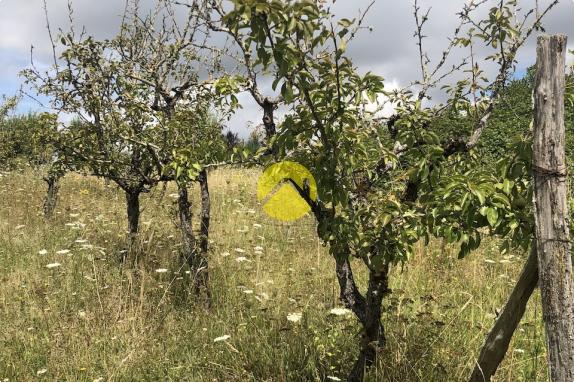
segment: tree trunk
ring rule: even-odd
[[[341,254],[339,255],[335,255],[336,261],[336,273],[340,288],[340,299],[343,304],[355,314],[361,323],[366,322],[365,313],[366,309],[365,308],[366,303],[365,298],[358,289],[355,282],[352,270],[347,254]]]
[[[535,233],[543,317],[545,324],[549,361],[550,377],[553,382],[574,382],[574,291],[572,277],[571,249],[569,234],[566,181],[564,108],[566,36],[560,35],[539,37],[537,51],[537,70],[534,97],[535,101],[533,155],[534,201]]]
[[[138,190],[133,190],[131,191],[126,191],[127,214],[128,220],[128,253],[135,253],[136,257],[133,261],[137,262],[137,242],[139,226],[140,210],[139,197],[141,192]]]
[[[379,273],[375,273],[371,271],[369,274],[369,279],[368,288],[365,300],[365,308],[363,326],[363,331],[362,348],[358,357],[348,378],[348,382],[359,382],[363,381],[365,370],[376,362],[377,356],[381,348],[385,345],[386,341],[384,330],[381,320],[381,306],[384,295],[388,293],[388,265]]]
[[[525,311],[529,299],[535,288],[538,281],[537,256],[534,242],[532,246],[531,252],[524,266],[521,274],[504,308],[497,319],[494,326],[488,335],[479,356],[469,382],[488,382],[495,373],[499,365],[502,361],[507,351],[511,339]]]
[[[209,306],[211,302],[211,298],[209,286],[208,257],[209,236],[210,218],[210,214],[211,206],[207,172],[204,168],[199,174],[198,179],[200,185],[201,199],[200,233],[200,244],[199,246],[200,252],[197,258],[197,262],[196,267],[197,271],[196,278],[198,282],[197,286],[201,289],[204,289],[207,297],[206,303]]]
[[[188,190],[186,185],[178,185],[178,207],[180,227],[182,238],[182,255],[193,270],[193,258],[195,254],[195,238],[192,227],[192,213],[188,195]]]
[[[203,272],[204,262],[202,259],[202,254],[198,252],[198,248],[192,226],[192,213],[188,195],[188,190],[186,186],[182,185],[178,185],[179,189],[178,205],[179,213],[180,228],[182,236],[182,255],[185,259],[189,267],[191,275],[193,289],[195,290],[196,295],[200,295],[202,289],[204,289],[208,285],[203,284]]]
[[[44,217],[47,219],[52,219],[57,204],[60,185],[59,182],[60,176],[56,174],[50,174],[44,178],[45,182],[47,183],[48,187],[43,206]]]

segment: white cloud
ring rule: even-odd
[[[420,72],[416,42],[413,36],[415,25],[413,15],[413,2],[408,0],[378,0],[365,18],[364,25],[373,27],[373,32],[361,31],[355,40],[349,44],[348,53],[361,72],[371,71],[386,78],[388,83],[406,85],[420,78]],[[0,5],[0,93],[14,92],[19,88],[21,81],[17,76],[19,71],[29,63],[30,46],[33,45],[38,63],[48,63],[51,59],[51,45],[47,35],[42,0],[1,0]],[[75,0],[73,4],[75,25],[85,25],[87,32],[98,38],[111,37],[118,29],[124,1],[112,0]],[[435,61],[449,42],[447,38],[457,26],[456,12],[460,10],[466,0],[419,0],[422,9],[432,6],[430,18],[425,31],[427,37],[424,42],[431,59]],[[574,1],[562,1],[547,17],[544,24],[548,33],[567,33],[574,39]],[[254,126],[261,124],[262,112],[247,93],[238,97],[244,107],[227,124],[245,138],[248,134],[248,121]],[[53,34],[57,33],[58,28],[69,29],[67,0],[47,0],[49,16]],[[366,8],[371,0],[339,1],[333,5],[333,10],[338,17],[352,18],[358,16],[358,10]],[[518,68],[523,70],[535,62],[535,36],[533,36],[518,56]],[[521,0],[521,4],[525,9],[534,6],[536,0]],[[150,7],[154,0],[143,0],[143,7]],[[460,58],[463,52],[454,53],[453,62]],[[541,8],[551,0],[541,0]],[[492,74],[492,66],[486,66],[488,72]],[[280,109],[277,114],[279,118],[284,112]],[[479,50],[479,54],[483,56],[485,52]]]

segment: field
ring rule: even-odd
[[[189,288],[189,276],[178,254],[173,184],[163,192],[160,186],[143,198],[140,236],[144,254],[136,269],[120,263],[121,251],[125,246],[125,198],[117,188],[97,179],[74,174],[64,177],[56,218],[46,223],[41,215],[45,183],[32,170],[3,174],[0,178],[0,381],[335,381],[344,378],[357,354],[359,326],[352,315],[337,315],[330,311],[340,306],[333,262],[315,235],[313,220],[309,217],[292,224],[278,223],[266,217],[254,197],[258,171],[225,169],[211,173],[212,215],[210,270],[213,301],[211,310],[196,302]],[[391,269],[391,295],[385,299],[383,316],[388,342],[377,367],[368,374],[368,381],[463,381],[468,378],[484,338],[514,284],[525,254],[500,255],[494,241],[461,261],[456,258],[456,249],[434,241],[430,246],[419,245],[414,260]],[[535,293],[495,381],[546,381],[547,371],[539,293]],[[363,285],[365,277],[358,265],[354,271]],[[193,192],[197,206],[197,188]]]

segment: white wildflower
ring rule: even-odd
[[[234,251],[238,253],[245,253],[246,251],[244,249],[240,248],[235,248]]]
[[[228,252],[224,252],[220,255],[223,257],[227,257],[230,256],[230,253]]]
[[[55,262],[57,263],[51,263],[46,265],[46,267],[50,269],[58,267],[62,266],[60,265],[62,264]]]
[[[494,260],[488,259],[483,260],[487,263],[492,264],[496,263]]]
[[[39,376],[45,374],[48,370],[45,368],[43,368],[39,370],[35,373]]]
[[[70,250],[66,249],[64,250],[60,250],[55,253],[61,255],[70,253]]]
[[[253,226],[254,228],[261,229],[262,227],[262,225],[257,223],[254,223]]]
[[[295,323],[300,321],[302,317],[302,313],[291,313],[287,315],[287,320]]]
[[[245,257],[241,256],[239,257],[238,257],[234,260],[237,260],[235,261],[239,263],[249,261],[251,261]]]
[[[347,315],[352,313],[352,311],[348,309],[344,308],[334,308],[330,310],[330,314],[338,316],[342,316]]]
[[[43,249],[39,251],[38,254],[41,255],[45,255],[49,252],[45,249]]]
[[[214,343],[218,342],[225,341],[231,338],[231,336],[229,335],[224,335],[219,337],[218,337],[213,340]]]
[[[162,268],[158,268],[160,269],[156,269],[155,272],[158,273],[164,273],[168,272],[168,269]]]
[[[341,379],[335,376],[327,376],[326,378],[331,381],[342,381]]]

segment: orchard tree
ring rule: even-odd
[[[168,3],[159,0],[148,14],[143,14],[139,0],[127,3],[118,34],[113,39],[97,40],[83,31],[78,34],[73,27],[66,33],[61,33],[54,43],[54,64],[48,71],[42,72],[34,66],[22,73],[38,93],[49,96],[52,109],[77,116],[81,122],[60,127],[59,148],[66,158],[72,159],[91,174],[113,181],[125,192],[126,197],[130,248],[137,236],[140,210],[139,204],[140,194],[148,191],[160,182],[178,179],[180,174],[176,173],[173,165],[178,151],[204,143],[209,147],[209,141],[200,141],[215,125],[204,123],[212,96],[210,81],[218,68],[218,52],[206,45],[208,35],[202,26],[206,9],[205,2],[196,1],[182,18],[175,14]],[[207,191],[207,175],[195,177]],[[179,171],[197,172],[198,162],[188,163],[193,166]],[[183,236],[189,235],[185,223],[181,222]],[[193,113],[200,115],[195,119],[188,118]],[[187,192],[180,192],[180,197],[187,197]],[[177,182],[183,188],[187,182]],[[187,214],[180,212],[180,217]]]
[[[16,156],[17,149],[14,147],[15,143],[13,138],[14,134],[14,131],[9,115],[16,107],[18,102],[18,97],[9,97],[3,96],[0,105],[0,166],[5,167],[8,165],[8,161]]]
[[[43,172],[42,176],[47,185],[47,191],[43,208],[45,218],[51,218],[55,209],[58,195],[59,179],[64,175],[65,171],[61,161],[56,160],[57,156],[55,145],[58,134],[55,115],[47,113],[36,114],[32,113],[26,115],[17,115],[6,118],[0,118],[0,162],[2,166],[9,166],[18,161],[23,161],[37,170]],[[5,116],[8,110],[16,107],[17,97],[8,98],[0,110],[0,117]]]
[[[516,199],[528,199],[530,189],[527,177],[528,153],[524,150],[502,162],[496,172],[484,170],[473,153],[514,67],[516,54],[525,41],[540,25],[541,18],[558,2],[553,2],[533,19],[534,10],[518,12],[518,1],[468,1],[459,14],[460,22],[438,62],[432,64],[424,49],[424,26],[430,15],[413,2],[422,78],[405,89],[390,92],[385,89],[382,77],[372,73],[360,74],[346,53],[347,45],[363,27],[364,13],[355,19],[334,20],[326,1],[233,0],[230,11],[220,2],[215,3],[218,16],[208,20],[212,29],[225,33],[234,40],[245,69],[240,75],[227,77],[217,83],[222,92],[248,91],[262,108],[267,147],[259,151],[259,161],[295,160],[310,169],[317,182],[318,198],[313,198],[306,185],[290,180],[301,197],[307,201],[317,222],[317,232],[335,259],[341,301],[353,311],[363,328],[359,357],[349,374],[349,381],[362,381],[366,367],[374,363],[386,340],[380,315],[383,297],[390,292],[388,286],[391,267],[405,262],[412,256],[414,243],[435,236],[460,245],[460,258],[477,248],[485,234],[498,234],[506,238],[509,246],[528,246],[531,238],[531,213],[513,208]],[[463,108],[474,117],[469,133],[457,132],[442,139],[430,129],[430,123],[451,107]],[[469,75],[446,88],[449,101],[445,104],[431,106],[429,91],[443,85],[455,72]],[[352,272],[353,257],[368,270],[368,287],[365,295],[359,291]],[[372,112],[372,104],[385,97],[394,105],[395,113],[385,119]],[[271,77],[276,94],[265,96],[258,85],[262,72]],[[281,104],[290,109],[283,122],[276,127],[273,111]],[[499,70],[491,80],[481,68],[485,59],[492,60]],[[450,66],[452,51],[469,51],[463,60]],[[477,58],[477,44],[487,48],[490,54],[485,58]],[[491,4],[485,19],[476,18],[482,8]]]

